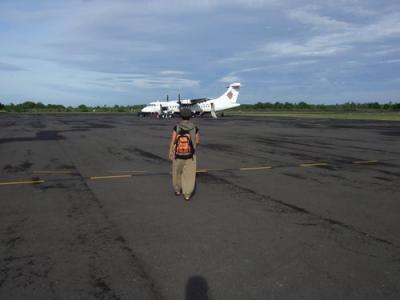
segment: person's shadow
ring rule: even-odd
[[[197,275],[190,277],[187,281],[185,291],[185,300],[210,300],[209,293],[209,288],[206,279],[201,276]]]

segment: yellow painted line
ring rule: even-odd
[[[195,172],[200,173],[206,173],[210,171],[224,171],[229,169],[217,168],[213,168],[215,169],[200,169]]]
[[[261,167],[244,167],[239,169],[239,170],[244,171],[258,170],[271,169],[273,168],[270,166],[263,166]]]
[[[109,179],[126,178],[129,178],[133,176],[131,175],[113,175],[111,176],[97,176],[89,177],[90,180]]]
[[[33,171],[33,173],[38,174],[67,174],[78,173],[75,171]]]
[[[301,167],[306,167],[321,166],[325,166],[329,164],[327,163],[303,163],[305,164],[300,164]]]
[[[32,180],[30,181],[14,181],[4,182],[0,182],[0,186],[3,185],[12,185],[29,184],[35,184],[44,183],[44,180]]]
[[[112,173],[147,173],[150,171],[138,171],[130,170],[132,171],[126,170],[128,171],[109,171]]]
[[[367,160],[365,161],[353,161],[353,164],[364,164],[375,163],[379,161],[377,160]]]

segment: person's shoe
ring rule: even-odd
[[[190,200],[190,196],[185,196],[183,197],[185,201],[189,201]]]
[[[180,196],[181,194],[181,192],[175,192],[175,196]]]

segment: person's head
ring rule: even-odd
[[[190,119],[192,115],[192,111],[190,109],[184,108],[180,110],[180,114],[182,119],[184,120],[188,120]]]

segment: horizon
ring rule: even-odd
[[[41,1],[25,0],[17,2],[7,0],[0,2],[0,38],[5,42],[0,49],[0,102],[18,104],[29,101],[76,107],[82,104],[89,106],[134,106],[164,99],[167,94],[172,98],[180,93],[183,98],[216,97],[223,93],[227,84],[240,81],[242,85],[238,103],[247,104],[284,102],[295,103],[304,102],[315,105],[332,105],[348,103],[396,103],[400,101],[400,3],[396,1],[358,0],[341,0],[322,5],[313,1],[243,0],[197,2],[176,0],[166,3],[160,0],[134,2],[121,0],[111,2],[103,0]]]
[[[303,103],[310,106],[335,106],[356,105],[363,106],[361,105],[375,104],[379,104],[382,109],[384,105],[400,105],[400,101],[396,101],[380,102],[376,101],[366,102],[355,102],[331,103],[327,104],[321,103],[312,103],[304,101],[293,102],[287,101],[259,101],[254,103],[239,103],[243,106],[254,106],[260,104],[266,104],[273,105],[278,104],[283,105],[288,104],[296,106]],[[130,104],[122,105],[117,104],[111,105],[87,105],[82,103],[75,105],[69,105],[50,103],[44,103],[40,101],[36,101],[26,100],[27,101],[5,103],[0,100],[0,105],[9,106],[17,106],[22,105],[28,103],[34,103],[35,105],[42,104],[46,106],[62,106],[65,108],[78,108],[83,105],[89,108],[111,108],[120,107],[122,108],[147,106],[149,103]],[[166,100],[156,100],[152,102],[163,102]],[[176,100],[168,100],[171,101],[178,101]],[[241,106],[234,108],[237,109]]]

